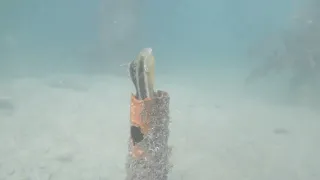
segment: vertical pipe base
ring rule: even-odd
[[[168,174],[172,167],[169,161],[169,159],[171,152],[171,147],[168,146],[169,128],[170,119],[169,116],[169,105],[170,99],[168,93],[161,91],[157,91],[154,99],[139,101],[132,95],[131,102],[131,136],[129,140],[129,153],[127,159],[126,167],[127,175],[126,180],[168,180]],[[133,116],[138,114],[140,118],[139,120]],[[137,107],[143,107],[141,113]]]

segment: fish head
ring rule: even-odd
[[[140,51],[139,56],[140,61],[143,61],[144,67],[145,72],[150,72],[152,68],[153,65],[154,67],[154,58],[153,53],[151,48],[145,48]]]
[[[155,59],[153,53],[152,48],[145,48],[141,50],[139,54],[139,58],[137,58],[141,61],[143,61],[144,67],[143,66],[145,73],[150,77],[148,77],[150,82],[148,83],[154,84],[154,67]]]

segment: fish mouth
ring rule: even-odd
[[[153,53],[151,48],[145,48],[141,50],[139,54],[140,57],[139,60],[148,61],[148,59],[153,58]]]
[[[152,55],[152,48],[145,48],[141,50],[140,53],[141,55],[146,56]]]

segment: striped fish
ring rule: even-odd
[[[144,99],[148,98],[152,99],[154,95],[154,57],[151,48],[145,48],[140,51],[140,52],[136,58],[136,59],[132,61],[129,65],[129,69],[130,77],[135,87],[136,91],[136,98],[140,100],[144,100]]]

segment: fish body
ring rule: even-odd
[[[132,61],[129,65],[129,69],[130,77],[135,87],[136,91],[136,98],[140,100],[143,100],[148,98],[151,99],[154,97],[154,64],[155,62],[153,54],[151,48],[145,48],[140,51],[140,52],[136,58],[136,59]]]

